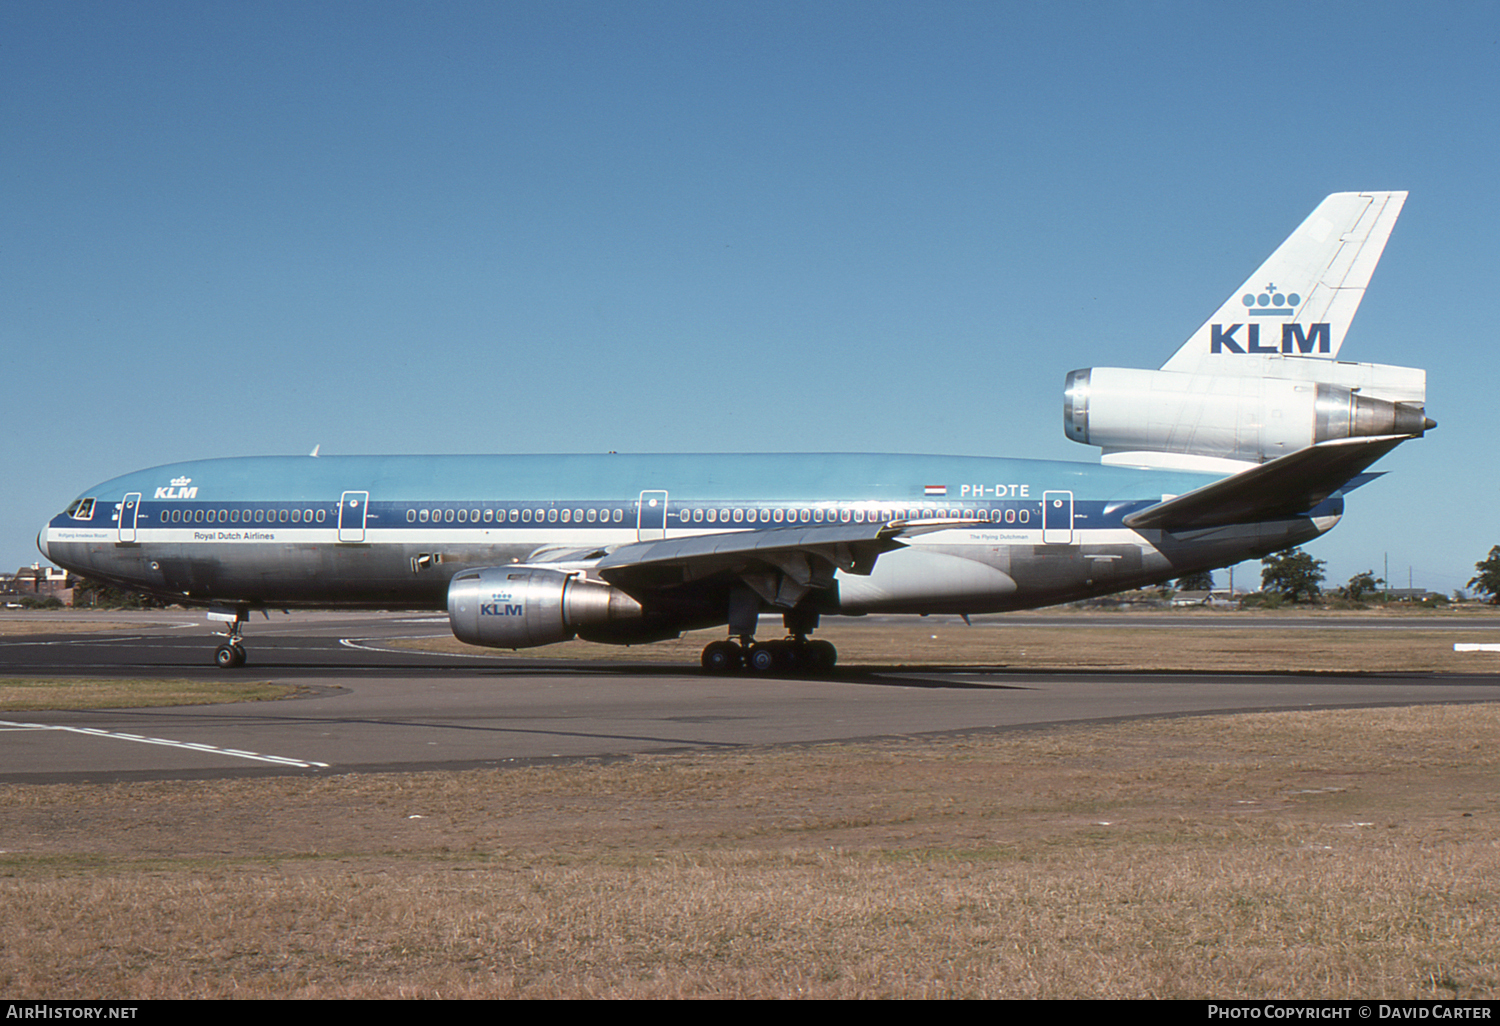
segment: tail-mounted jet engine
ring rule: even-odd
[[[1435,423],[1426,418],[1423,404],[1361,394],[1360,389],[1316,381],[1249,375],[1213,375],[1114,368],[1090,368],[1071,372],[1067,378],[1064,403],[1065,433],[1075,441],[1103,447],[1106,454],[1128,452],[1175,453],[1260,463],[1330,439],[1387,435],[1421,435]]]
[[[606,583],[585,578],[581,573],[520,564],[459,572],[449,585],[447,604],[451,628],[456,637],[467,644],[514,649],[533,647],[569,640],[580,635],[588,639],[627,643],[639,632],[642,641],[662,638],[661,630],[630,622],[643,618],[642,606],[627,594]]]

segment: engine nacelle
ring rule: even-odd
[[[468,644],[513,649],[533,647],[569,640],[592,629],[608,635],[611,628],[642,617],[642,606],[627,594],[606,583],[551,568],[520,564],[459,572],[450,583],[447,602],[451,629],[458,639]],[[627,630],[617,632],[623,637],[630,635]]]
[[[1105,448],[1106,453],[1134,451],[1187,454],[1261,463],[1329,439],[1384,435],[1421,435],[1430,426],[1421,403],[1394,401],[1361,394],[1358,389],[1309,380],[1248,375],[1211,375],[1115,368],[1089,368],[1068,374],[1064,404],[1065,433],[1073,440]]]

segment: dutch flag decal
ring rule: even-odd
[[[929,497],[936,496],[946,496],[947,492],[946,485],[927,485],[924,489],[924,495]]]

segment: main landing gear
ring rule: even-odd
[[[740,633],[737,641],[728,639],[711,643],[703,650],[701,661],[704,671],[713,674],[731,674],[744,669],[755,675],[790,675],[801,673],[820,675],[832,671],[837,662],[837,649],[830,642],[811,639],[807,636],[817,624],[817,615],[793,611],[783,617],[790,636],[783,639],[757,643],[748,632]]]
[[[837,663],[837,649],[829,642],[798,637],[756,643],[751,639],[717,641],[706,646],[702,655],[702,665],[705,671],[715,674],[731,674],[743,668],[756,675],[794,674],[801,672],[820,674],[830,672]]]
[[[228,630],[217,633],[226,640],[216,650],[214,654],[215,665],[222,669],[238,668],[246,663],[243,634],[243,625],[248,618],[248,609],[242,608],[227,609],[214,607],[207,614],[209,619],[230,624]]]

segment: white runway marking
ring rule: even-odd
[[[224,748],[211,745],[156,738],[92,728],[0,721],[0,730],[52,730],[184,749],[300,768],[330,768],[326,763]]]
[[[443,656],[456,656],[474,658],[492,658],[501,653],[489,652],[475,653],[453,652],[431,652],[418,649],[395,649],[373,645],[364,642],[383,642],[398,639],[368,638],[359,639],[353,638],[340,638],[340,645],[353,649],[383,654]],[[451,634],[434,634],[415,636],[402,636],[401,640],[428,638],[448,638]]]

